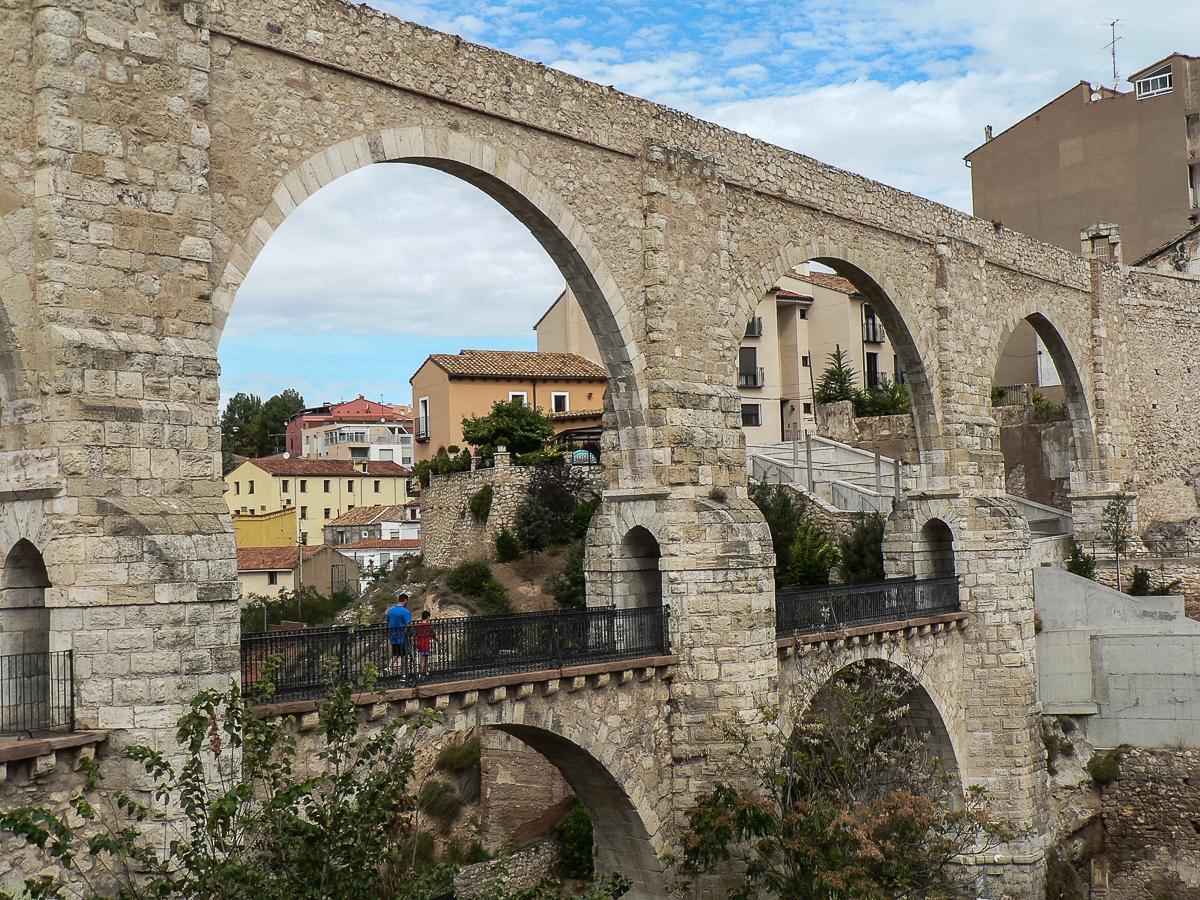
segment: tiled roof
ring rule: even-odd
[[[327,523],[326,527],[333,526],[354,526],[371,525],[384,521],[404,521],[406,505],[376,505],[359,507],[348,511]]]
[[[586,379],[606,379],[606,372],[601,366],[579,355],[567,353],[547,353],[524,351],[464,350],[456,354],[431,354],[429,359],[452,376],[471,377],[500,377]]]
[[[353,549],[403,549],[407,550],[420,549],[420,539],[367,539],[336,545],[338,550]]]
[[[371,477],[388,476],[409,476],[409,470],[392,461],[368,461],[365,474],[358,467],[359,460],[339,459],[314,459],[298,457],[285,458],[281,453],[280,454],[248,460],[259,468],[271,474],[285,475],[342,476],[350,477],[357,476]]]
[[[237,553],[238,571],[294,570],[297,558],[297,548],[293,546],[274,547],[238,548]],[[305,560],[309,559],[325,547],[318,545],[304,548]]]
[[[561,412],[554,412],[550,414],[552,419],[559,421],[568,421],[576,419],[602,417],[603,413],[603,408],[592,409],[572,410]]]
[[[859,293],[858,289],[848,280],[840,276],[824,273],[817,273],[801,274],[790,270],[784,277],[809,283],[818,286],[850,295]]]
[[[1166,251],[1171,250],[1179,243],[1186,240],[1194,234],[1200,234],[1200,222],[1197,222],[1184,231],[1152,250],[1145,254],[1139,259],[1132,263],[1133,266],[1144,266]]]
[[[791,301],[802,301],[811,302],[815,299],[810,295],[805,295],[782,288],[775,288],[774,291],[777,299]]]

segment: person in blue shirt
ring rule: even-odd
[[[391,674],[405,674],[407,670],[408,631],[413,617],[407,607],[408,595],[403,592],[397,592],[393,603],[387,610],[386,621],[391,652],[391,662],[389,668]]]

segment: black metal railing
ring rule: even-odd
[[[753,369],[739,370],[738,377],[738,387],[747,387],[756,388],[763,387],[765,383],[765,367],[758,367]]]
[[[756,316],[749,321],[745,333],[745,338],[760,338],[764,335],[763,321],[762,317]]]
[[[429,424],[429,419],[425,415],[414,419],[414,425],[415,439],[419,442],[426,442],[430,439]]]
[[[956,576],[925,579],[899,579],[887,581],[776,591],[776,630],[779,637],[802,635],[888,622],[899,622],[960,611],[959,584]]]
[[[36,652],[0,656],[0,735],[35,735],[42,732],[59,730],[74,731],[74,668],[73,651]]]
[[[399,654],[393,651],[393,634],[387,626],[343,627],[270,632],[241,637],[241,672],[244,691],[252,695],[270,660],[278,654],[281,662],[272,679],[277,700],[304,699],[323,695],[329,682],[357,684],[373,668],[380,688],[471,679],[660,655],[669,651],[668,610],[664,607],[630,609],[605,608],[431,620],[427,630],[419,623],[407,627]]]

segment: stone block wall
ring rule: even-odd
[[[518,848],[539,835],[529,830],[546,828],[545,815],[573,796],[562,774],[539,753],[517,738],[492,729],[484,729],[481,735],[481,779],[480,814],[482,838],[486,849],[493,853],[509,840]]]
[[[434,475],[421,495],[421,542],[423,558],[428,565],[450,568],[466,559],[495,558],[495,538],[505,528],[512,530],[519,507],[526,498],[535,467],[513,465],[509,453],[496,453],[494,466],[440,476]],[[580,483],[584,490],[599,494],[603,486],[604,471],[602,466],[569,466],[570,477]],[[485,522],[477,521],[470,509],[471,498],[486,485],[492,486],[493,495],[490,512]]]
[[[1156,557],[1123,558],[1121,565],[1122,586],[1116,583],[1116,564],[1111,558],[1099,557],[1096,564],[1096,581],[1109,587],[1120,590],[1128,590],[1134,567],[1139,566],[1150,571],[1152,584],[1155,588],[1164,581],[1168,583],[1177,580],[1181,583],[1172,593],[1184,596],[1186,614],[1191,618],[1200,619],[1200,558]],[[1091,551],[1097,549],[1087,545],[1086,550]]]

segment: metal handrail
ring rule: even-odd
[[[430,620],[428,630],[418,622],[398,632],[385,626],[345,627],[244,635],[241,642],[241,667],[243,690],[252,695],[269,660],[278,655],[281,663],[273,678],[277,699],[304,699],[323,695],[330,684],[360,683],[370,667],[375,670],[379,687],[463,680],[666,654],[669,650],[669,612],[665,606],[634,609],[601,608]],[[402,652],[394,653],[391,646],[400,637]],[[421,652],[427,651],[423,672]]]
[[[898,622],[961,611],[958,577],[953,576],[922,579],[906,578],[856,584],[831,585],[812,588],[776,590],[776,630],[779,637],[797,636],[887,622]]]
[[[11,734],[32,735],[49,731],[75,731],[74,659],[72,650],[12,654],[0,656],[0,735]]]

